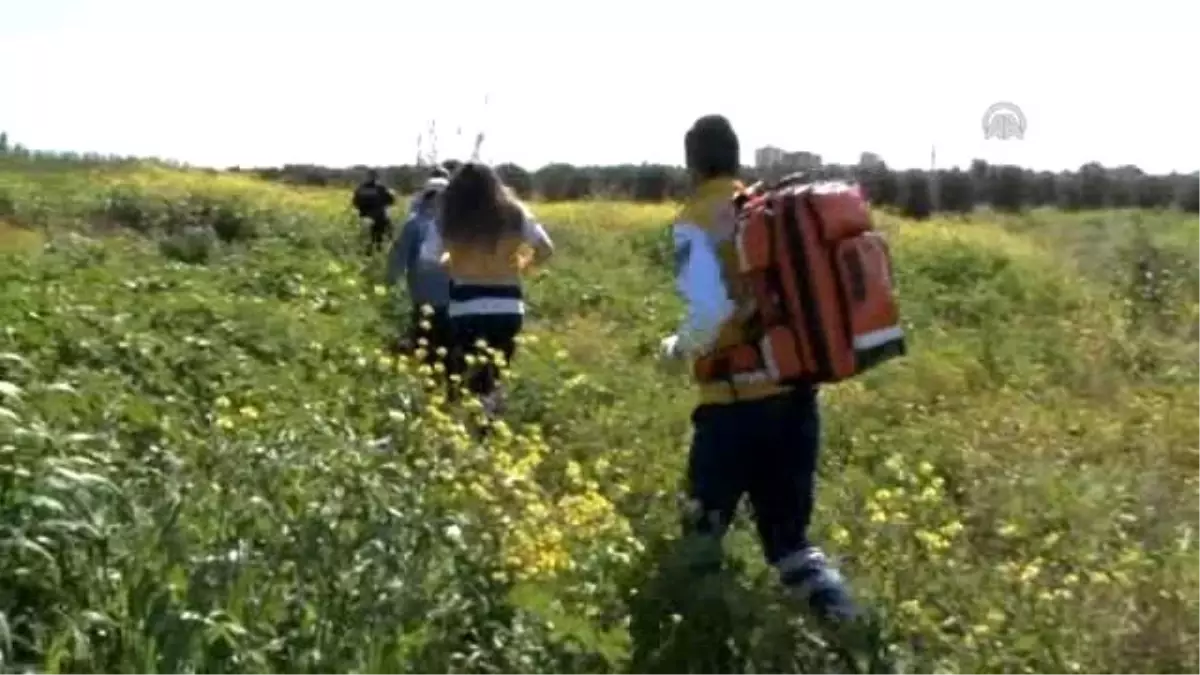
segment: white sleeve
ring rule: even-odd
[[[721,272],[719,261],[710,236],[702,229],[689,223],[678,223],[673,228],[676,270],[676,289],[686,304],[686,317],[676,334],[680,351],[690,356],[706,351],[715,341],[723,323],[733,315],[735,307],[730,297]]]
[[[550,245],[552,243],[548,234],[542,225],[533,218],[532,214],[525,210],[526,216],[522,224],[522,237],[524,241],[532,246]]]

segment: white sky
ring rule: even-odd
[[[1149,171],[1192,170],[1199,167],[1194,67],[1200,2],[1149,0],[1109,5],[1023,0],[980,2],[862,0],[847,4],[773,0],[703,4],[703,0],[607,0],[603,3],[465,0],[426,3],[409,0],[0,0],[0,130],[31,147],[160,156],[212,166],[311,163],[330,165],[411,163],[418,134],[434,118],[443,130],[442,156],[463,156],[475,131],[486,131],[484,158],[535,167],[545,163],[682,162],[682,135],[696,116],[714,111],[729,115],[741,137],[745,164],[764,143],[819,152],[829,161],[855,161],[862,150],[878,152],[893,166],[928,166],[931,145],[937,144],[938,165],[967,164],[973,157],[1039,168],[1075,168],[1086,161],[1136,164]],[[985,108],[1000,99],[1018,104],[1029,118],[1025,140],[984,141],[981,122]],[[463,139],[445,138],[461,124]]]

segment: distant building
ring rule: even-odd
[[[866,168],[882,166],[885,164],[881,156],[875,153],[869,152],[862,152],[857,166]]]
[[[783,163],[787,153],[782,149],[771,146],[766,146],[755,150],[755,166],[759,169],[765,169],[777,166]]]
[[[817,154],[805,151],[790,152],[774,146],[766,146],[755,150],[755,165],[758,170],[791,171],[818,169],[822,166],[822,157]]]
[[[822,167],[822,159],[821,155],[804,151],[786,152],[782,163],[791,171],[816,169]]]

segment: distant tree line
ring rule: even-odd
[[[62,165],[67,164],[96,166],[97,165],[116,165],[131,164],[147,160],[143,158],[91,152],[72,152],[35,150],[12,140],[7,132],[0,131],[0,160],[10,160],[23,163],[26,167],[36,164]],[[161,160],[151,160],[164,165],[181,168],[186,165],[180,162]]]
[[[1075,171],[1037,171],[1009,165],[994,165],[976,159],[968,169],[953,168],[934,172],[918,169],[894,170],[881,162],[870,165],[824,165],[810,171],[817,178],[853,178],[862,184],[875,204],[892,207],[910,217],[925,218],[935,212],[965,213],[981,206],[1014,213],[1033,207],[1055,207],[1066,210],[1117,208],[1175,208],[1194,213],[1200,211],[1200,173],[1151,175],[1134,166],[1106,167],[1088,162]],[[508,162],[495,167],[505,181],[523,196],[555,201],[595,198],[618,198],[647,202],[679,199],[688,192],[687,174],[681,167],[652,164],[600,166],[578,166],[562,163],[549,164],[532,172]],[[248,170],[266,179],[304,185],[349,186],[361,179],[366,167],[338,169],[309,165],[288,165],[278,168]],[[411,165],[377,167],[384,182],[405,193],[418,189],[429,169]],[[743,178],[752,181],[764,177],[753,168],[746,168]]]
[[[1055,207],[1065,210],[1117,208],[1171,208],[1200,213],[1200,172],[1151,175],[1134,166],[1105,167],[1093,161],[1074,171],[1039,171],[975,160],[968,169],[953,168],[933,172],[921,169],[893,170],[881,161],[856,165],[823,165],[810,171],[817,178],[853,178],[863,185],[874,204],[893,208],[910,217],[922,219],[936,212],[965,213],[983,205],[1004,212],[1017,212],[1036,207]],[[688,192],[688,178],[682,167],[653,164],[629,164],[605,166],[579,166],[563,163],[548,164],[532,172],[507,162],[496,167],[503,179],[523,197],[557,201],[607,197],[649,202],[681,199]],[[334,168],[312,165],[286,165],[280,168],[228,169],[251,173],[269,180],[312,186],[351,186],[363,178],[366,167]],[[51,162],[117,163],[137,160],[107,155],[32,151],[14,142],[0,131],[0,156],[20,157]],[[428,168],[414,165],[377,167],[385,183],[405,193],[417,190],[428,174]],[[748,181],[777,177],[746,168],[742,177]]]

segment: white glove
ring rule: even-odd
[[[679,348],[679,339],[677,335],[671,335],[662,339],[660,345],[660,358],[667,360],[677,360],[681,358],[682,354]]]

